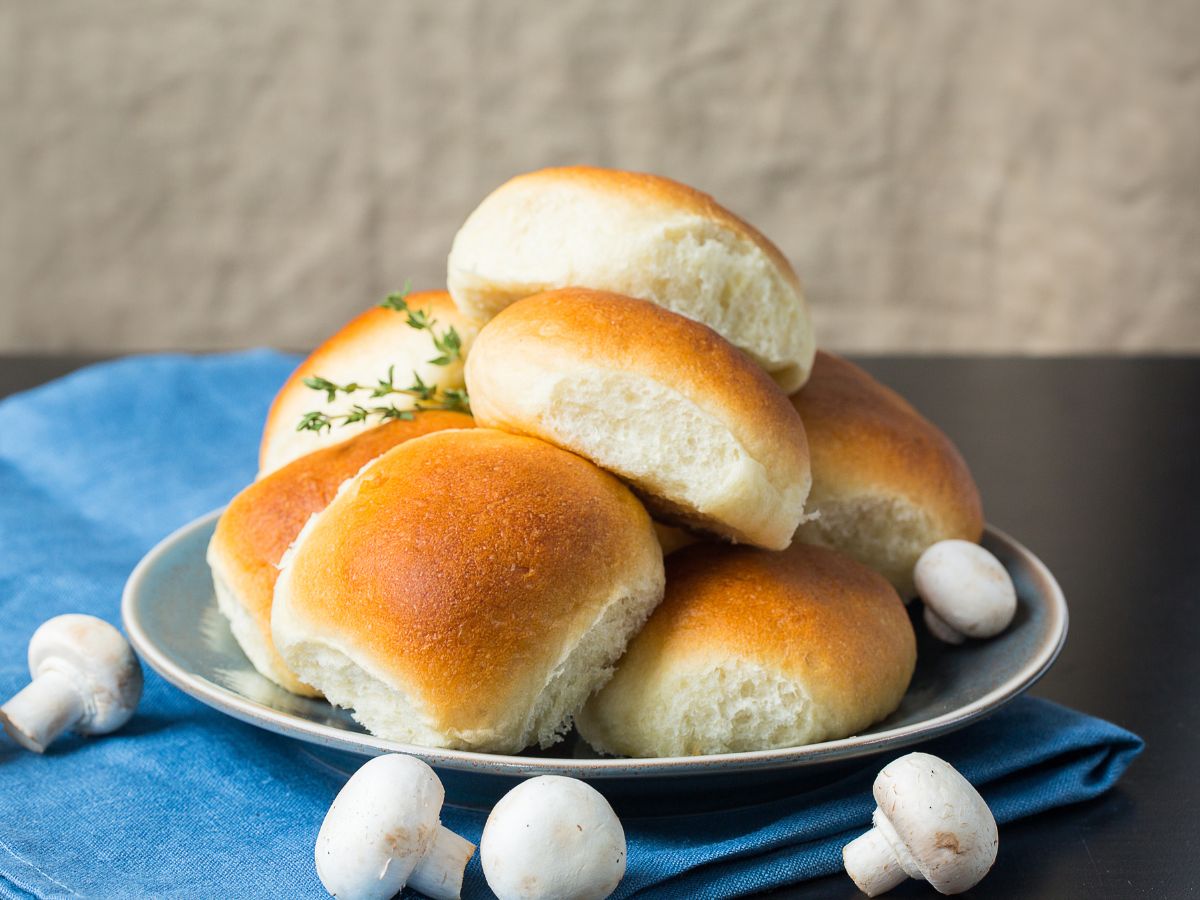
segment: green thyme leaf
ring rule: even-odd
[[[324,413],[317,411],[313,411],[304,414],[297,427],[297,431],[313,431],[319,433],[326,429],[331,428],[331,421],[329,416]]]
[[[379,305],[384,308],[389,309],[394,311],[407,312],[408,308],[406,301],[407,296],[411,293],[411,287],[410,282],[406,281],[402,291],[389,293],[386,297]]]
[[[352,382],[345,385],[340,385],[320,376],[311,376],[303,379],[303,383],[311,389],[327,393],[327,402],[333,402],[338,393],[351,393],[358,390],[360,386]]]
[[[377,385],[373,390],[371,394],[371,398],[379,398],[397,392],[394,386],[394,366],[389,366],[387,377],[386,379],[379,379]]]
[[[470,412],[469,399],[468,394],[466,390],[445,389],[441,393],[442,401],[444,405],[444,409],[455,411]]]

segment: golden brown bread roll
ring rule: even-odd
[[[576,718],[579,731],[589,744],[603,752],[641,758],[737,752],[792,746],[850,736],[886,716],[899,705],[915,666],[915,636],[902,602],[890,585],[876,573],[836,552],[800,543],[780,552],[715,545],[692,545],[667,559],[667,595],[618,664],[616,674]]]
[[[482,428],[431,434],[394,447],[347,483],[325,511],[310,521],[286,557],[276,588],[272,619],[273,638],[288,666],[335,704],[353,709],[355,717],[376,735],[422,745],[505,752],[557,740],[587,696],[607,678],[615,661],[663,594],[662,555],[647,512],[625,486],[584,459],[534,439]]]
[[[463,363],[461,359],[439,366],[430,361],[438,356],[429,331],[408,326],[404,313],[376,306],[355,317],[308,356],[289,377],[276,396],[268,414],[260,446],[260,475],[274,470],[306,453],[350,438],[375,424],[377,418],[364,423],[340,424],[320,432],[296,430],[303,415],[316,410],[332,414],[345,413],[355,403],[368,405],[393,404],[400,409],[412,408],[416,398],[396,393],[375,401],[370,398],[371,390],[392,366],[397,387],[412,385],[414,372],[427,384],[438,389],[461,389],[463,385]],[[440,336],[449,327],[456,329],[462,341],[464,357],[479,326],[457,310],[446,291],[430,291],[409,294],[406,299],[410,309],[427,312],[436,322],[435,328]],[[352,395],[339,394],[332,402],[321,392],[304,385],[304,378],[317,375],[339,384],[358,383],[365,387]]]
[[[833,354],[819,352],[808,385],[791,399],[805,424],[814,479],[807,509],[817,515],[800,526],[796,539],[838,549],[883,574],[905,598],[913,596],[912,571],[918,557],[930,544],[952,538],[979,541],[984,523],[979,494],[967,466],[952,442],[898,394],[878,382],[861,368]]]
[[[347,441],[323,448],[293,461],[250,485],[236,496],[221,515],[208,548],[208,561],[212,570],[219,608],[230,622],[232,632],[257,671],[293,693],[317,697],[319,693],[296,678],[277,653],[271,640],[270,613],[280,559],[311,516],[323,509],[333,499],[340,485],[377,457],[403,441],[439,430],[473,427],[472,417],[462,413],[430,411],[417,413],[413,421],[395,420],[360,433]]]
[[[466,376],[474,415],[480,424],[533,435],[584,456],[631,483],[656,515],[744,542],[775,548],[786,547],[802,518],[810,481],[803,424],[785,395],[765,373],[712,329],[648,302],[613,294],[581,289],[564,289],[531,296],[511,305],[482,328],[467,363]]]
[[[711,327],[770,372],[785,391],[794,391],[804,383],[816,349],[807,306],[794,271],[779,250],[758,231],[702,193],[670,179],[639,173],[578,166],[546,169],[518,176],[497,189],[471,214],[455,238],[448,260],[448,289],[465,313],[484,323],[517,299],[550,289],[574,286],[610,291],[648,300]]]

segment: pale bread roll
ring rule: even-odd
[[[327,509],[310,521],[286,557],[276,588],[272,618],[273,639],[288,666],[335,704],[353,709],[355,718],[377,735],[413,744],[510,753],[534,743],[545,746],[557,741],[586,697],[609,677],[614,662],[663,596],[662,555],[647,512],[625,486],[587,461],[538,440],[482,428],[438,433],[408,441],[385,454],[345,485]]]
[[[666,598],[630,645],[611,681],[589,701],[576,723],[581,735],[600,752],[637,757],[666,757],[749,751],[795,746],[849,736],[884,718],[899,705],[916,665],[915,636],[901,599],[883,578],[845,556],[824,549],[796,543],[782,553],[743,547],[694,545],[668,558]]]
[[[290,376],[273,400],[264,429],[260,447],[260,475],[274,470],[300,456],[350,438],[377,423],[378,417],[364,423],[338,424],[321,432],[296,430],[301,419],[307,412],[346,413],[354,403],[370,406],[394,404],[400,410],[414,407],[415,397],[397,393],[371,400],[371,390],[394,366],[394,382],[399,388],[412,385],[414,372],[426,383],[443,390],[463,388],[463,363],[461,359],[444,366],[429,362],[438,356],[429,331],[410,328],[404,313],[376,306],[354,318],[309,355]],[[464,357],[479,326],[459,312],[445,291],[410,293],[405,300],[412,310],[428,311],[440,336],[447,327],[454,327],[462,339]],[[303,383],[308,376],[320,376],[339,384],[358,383],[364,387],[352,395],[339,394],[331,403],[323,392],[311,389]]]
[[[914,596],[913,568],[922,551],[940,540],[955,538],[979,542],[984,524],[980,496],[966,463],[951,441],[898,394],[884,386],[859,367],[830,353],[820,352],[808,385],[791,399],[806,426],[813,481],[807,509],[816,515],[800,526],[796,539],[835,548],[883,574],[906,599]]]
[[[655,515],[739,541],[777,549],[787,546],[802,517],[810,483],[804,425],[779,387],[749,359],[708,327],[643,300],[583,289],[565,289],[528,297],[508,307],[481,330],[467,363],[466,377],[474,415],[480,424],[532,435],[584,456],[631,483]]]
[[[801,387],[811,367],[815,346],[808,308],[795,273],[780,251],[764,236],[703,193],[666,178],[631,172],[579,166],[541,170],[515,177],[490,194],[468,218],[456,236],[449,256],[447,283],[456,303],[469,315],[484,323],[517,299],[546,290],[574,286],[610,291],[648,300],[710,326],[766,369],[788,393]]]
[[[306,696],[320,696],[316,690],[300,681],[279,656],[271,637],[271,609],[279,562],[310,517],[326,507],[342,483],[359,472],[366,464],[399,443],[437,430],[472,428],[472,418],[464,413],[432,411],[415,413],[412,421],[395,420],[357,434],[348,440],[301,457],[263,477],[240,492],[220,516],[206,554],[212,571],[219,609],[230,622],[232,633],[255,668],[267,678],[292,692]]]

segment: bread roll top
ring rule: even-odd
[[[480,423],[535,435],[584,455],[630,479],[657,509],[703,526],[680,507],[697,476],[682,471],[682,465],[705,454],[721,454],[714,440],[732,436],[731,453],[747,453],[753,473],[709,470],[701,479],[765,480],[776,496],[759,500],[765,486],[743,489],[757,500],[742,501],[734,516],[716,515],[732,527],[724,532],[737,539],[785,547],[801,515],[809,484],[805,428],[783,391],[756,365],[710,328],[645,301],[606,292],[569,288],[531,296],[511,305],[482,329],[466,366],[473,411]],[[660,392],[658,425],[679,414],[679,428],[672,435],[651,437],[634,425],[631,413],[652,390]],[[704,438],[688,433],[684,420],[695,422],[694,411],[721,434]],[[636,456],[646,463],[647,472],[621,466],[621,460]],[[673,448],[651,448],[643,445],[650,439],[677,441]],[[771,504],[766,524],[750,506]],[[754,523],[748,527],[735,520],[741,514]],[[717,458],[713,465],[734,464],[730,459]],[[651,452],[673,450],[657,460]],[[612,458],[602,459],[601,446]]]
[[[915,636],[907,614],[894,589],[875,572],[837,552],[799,543],[781,552],[700,543],[676,552],[666,561],[667,587],[664,600],[632,643],[618,670],[622,680],[633,677],[632,669],[642,666],[657,668],[715,653],[747,659],[806,684],[814,698],[849,710],[862,709],[873,719],[895,707],[915,666]],[[882,702],[874,697],[881,685],[887,686]]]
[[[582,165],[547,168],[516,176],[487,198],[524,195],[534,197],[551,188],[561,191],[560,197],[587,194],[604,197],[609,203],[621,205],[633,215],[689,214],[711,221],[750,241],[767,256],[778,269],[778,274],[796,290],[800,291],[800,282],[790,263],[776,245],[752,225],[721,205],[710,195],[676,180],[653,174]]]
[[[914,631],[899,596],[882,577],[840,553],[799,543],[781,552],[697,543],[668,557],[666,596],[620,661],[614,678],[590,702],[578,722],[586,740],[606,752],[637,756],[689,755],[764,749],[845,737],[886,716],[898,706],[914,671],[916,652]]]
[[[878,682],[911,665],[917,654],[911,624],[893,589],[879,575],[840,553],[795,543],[781,552],[715,545],[695,545],[673,554],[667,565],[667,590],[664,601],[638,638],[638,654],[644,641],[661,660],[694,654],[702,649],[718,649],[762,662],[797,678],[811,678],[834,694],[853,700],[862,686]]]
[[[394,448],[361,473],[306,530],[288,558],[276,595],[274,633],[286,643],[319,641],[343,653],[373,677],[406,694],[429,730],[453,736],[513,730],[512,718],[524,718],[559,663],[614,598],[651,586],[654,603],[661,594],[662,556],[646,510],[622,484],[587,461],[541,441],[486,429],[435,433]]]
[[[484,322],[518,299],[544,290],[574,286],[613,291],[645,299],[711,326],[771,373],[785,390],[796,390],[806,379],[815,348],[807,306],[794,270],[777,247],[755,229],[706,194],[669,179],[648,174],[579,166],[539,170],[513,178],[484,199],[456,235],[448,261],[448,286],[463,311]]]
[[[646,301],[604,291],[570,288],[526,297],[490,322],[468,364],[471,381],[490,387],[503,372],[506,358],[515,361],[526,356],[555,371],[591,367],[636,372],[672,387],[714,417],[728,422],[736,437],[754,457],[789,480],[801,477],[807,463],[795,451],[807,449],[804,425],[790,406],[787,395],[757,366],[711,328]],[[484,389],[480,400],[489,408],[505,401],[494,392]],[[619,398],[614,397],[613,416],[620,415]]]
[[[912,595],[911,570],[920,552],[935,541],[951,538],[979,541],[984,523],[979,492],[961,454],[947,436],[894,391],[880,383],[861,368],[833,354],[819,352],[808,385],[791,399],[806,426],[814,485],[807,506],[820,517],[804,525],[798,537],[835,546],[885,574],[902,593]]]
[[[950,439],[896,392],[876,380],[863,369],[845,359],[823,351],[818,353],[810,384],[791,398],[806,426],[815,492],[826,481],[840,485],[887,486],[928,508],[949,529],[967,535],[967,539],[978,540],[982,533],[983,519],[978,489],[962,456]]]

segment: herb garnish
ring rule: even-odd
[[[347,413],[338,414],[311,411],[303,415],[296,430],[322,432],[340,422],[342,426],[366,421],[373,416],[379,416],[382,423],[393,419],[412,420],[415,412],[426,410],[448,410],[470,412],[468,392],[458,389],[442,389],[426,383],[416,371],[412,371],[413,383],[405,387],[396,387],[394,366],[390,366],[386,378],[379,378],[374,386],[354,382],[339,384],[317,375],[307,377],[302,381],[308,388],[325,394],[327,402],[332,403],[339,394],[349,395],[370,388],[370,399],[376,399],[395,394],[402,394],[415,398],[411,408],[401,410],[393,404],[367,406],[355,403]],[[430,310],[414,309],[407,303],[410,287],[407,282],[402,291],[389,293],[380,306],[404,314],[406,324],[413,329],[428,331],[437,355],[428,361],[432,365],[445,366],[462,358],[462,340],[454,327],[450,326],[440,332],[434,327],[437,323]]]

